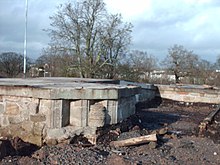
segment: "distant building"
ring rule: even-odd
[[[165,79],[169,81],[174,81],[175,79],[175,75],[167,72],[168,71],[162,70],[155,70],[151,72],[150,73],[149,77],[152,79]]]
[[[51,72],[49,72],[49,66],[50,65],[46,64],[42,67],[37,67],[33,65],[29,71],[30,77],[51,77]]]

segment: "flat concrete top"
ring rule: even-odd
[[[154,85],[160,87],[161,85],[164,89],[166,87],[169,88],[178,88],[189,89],[193,89],[198,90],[196,89],[203,90],[220,90],[218,87],[207,85],[200,85],[186,84],[174,84],[166,85],[160,84],[156,84]]]
[[[35,87],[39,87],[44,88],[42,87],[49,88],[66,87],[77,88],[75,87],[94,88],[98,88],[109,87],[120,88],[124,86],[118,85],[117,84],[115,80],[108,80],[104,79],[102,80],[96,79],[92,79],[74,78],[54,77],[52,78],[28,78],[24,79],[18,78],[0,78],[0,86],[18,86],[23,87],[21,86],[28,87],[26,86]]]
[[[117,80],[99,79],[92,79],[72,78],[54,77],[52,78],[29,78],[25,79],[11,78],[0,78],[0,95],[20,96],[25,97],[33,97],[49,99],[117,99],[121,97],[127,97],[135,94],[139,92],[140,87],[135,86],[119,85],[118,84]]]

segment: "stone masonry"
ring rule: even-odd
[[[183,102],[187,102],[194,103],[198,102],[202,103],[219,104],[220,104],[220,90],[216,87],[209,86],[195,85],[187,85],[181,84],[183,85],[156,85],[158,91],[157,96],[164,98],[178,101]]]
[[[181,85],[155,85],[137,83],[124,81],[91,79],[68,78],[33,78],[31,79],[0,79],[0,136],[8,136],[13,137],[17,136],[28,142],[41,146],[44,143],[50,143],[54,144],[63,142],[78,134],[83,134],[94,143],[96,137],[95,133],[97,128],[105,125],[117,123],[135,113],[135,105],[139,102],[153,99],[155,96],[185,102],[200,102],[220,104],[220,90],[212,87]]]
[[[137,102],[137,95],[140,95],[140,87],[133,85],[123,85],[117,84],[113,81],[109,80],[79,79],[67,78],[36,78],[34,79],[0,79],[0,136],[18,136],[24,140],[41,146],[45,142],[55,139],[59,142],[67,139],[77,133],[91,134],[95,134],[96,128],[109,124],[115,124],[135,113],[135,105]]]

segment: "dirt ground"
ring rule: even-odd
[[[12,139],[12,143],[21,144],[20,151],[19,149],[11,151],[10,155],[2,159],[0,163],[5,165],[26,164],[40,165],[41,164],[76,164],[81,165],[88,164],[129,165],[129,164],[144,165],[152,165],[150,164],[164,165],[177,164],[182,165],[186,164],[189,165],[202,164],[207,165],[211,164],[216,165],[220,164],[220,112],[216,115],[211,125],[208,125],[207,129],[202,135],[198,135],[198,127],[201,121],[213,110],[219,107],[215,105],[205,104],[194,104],[177,102],[166,100],[155,99],[155,100],[137,105],[137,111],[135,115],[116,125],[109,126],[101,129],[97,132],[100,135],[98,139],[97,145],[93,146],[86,139],[81,136],[73,138],[71,144],[61,144],[54,146],[43,146],[42,148],[38,149],[25,143],[18,140]],[[126,139],[133,137],[138,137],[144,135],[152,134],[153,133],[157,133],[158,137],[157,143],[152,142],[136,146],[122,147],[112,147],[108,144],[112,141]]]

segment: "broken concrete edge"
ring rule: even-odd
[[[171,91],[188,92],[196,92],[200,91],[201,93],[212,94],[220,94],[220,89],[216,87],[211,88],[207,88],[202,85],[186,85],[188,84],[177,85],[173,84],[169,85],[158,84],[154,84],[155,87],[158,88],[158,91]]]
[[[160,85],[156,84],[155,86],[158,88],[155,96],[158,97],[160,97],[164,99],[168,99],[181,102],[190,103],[203,103],[216,104],[220,104],[220,89],[213,89],[205,88],[202,86],[197,86],[197,88],[192,88],[195,86],[180,85],[182,86],[174,85]]]
[[[62,143],[70,144],[71,143],[71,139],[75,137],[75,136],[79,136],[81,135],[88,139],[89,142],[94,145],[96,144],[96,141],[98,136],[96,133],[96,127],[92,127],[86,126],[88,127],[83,127],[76,129],[75,126],[72,130],[72,126],[68,126],[66,127],[55,129],[49,129],[47,130],[47,134],[45,138],[42,143],[45,144],[49,145],[53,145],[57,144]]]
[[[88,126],[86,127],[81,127],[77,129],[75,127],[71,126],[64,127],[60,128],[53,128],[55,129],[47,128],[45,127],[45,123],[36,133],[36,128],[33,127],[29,121],[26,125],[30,125],[31,128],[28,128],[29,129],[31,129],[31,131],[27,131],[27,127],[24,123],[22,123],[15,125],[11,125],[0,130],[1,134],[0,135],[1,139],[8,139],[17,137],[21,138],[24,142],[27,142],[38,146],[41,147],[46,144],[47,145],[55,145],[61,143],[65,143],[70,144],[72,138],[76,136],[82,135],[87,138],[90,143],[95,144],[96,144],[96,140],[97,136],[96,132],[96,128],[94,126],[93,128]]]
[[[8,126],[1,128],[0,129],[0,136],[6,138],[13,138],[17,137],[21,138],[24,142],[27,142],[36,145],[40,147],[43,145],[43,140],[45,136],[46,138],[46,125],[42,123],[36,123],[28,121],[24,122],[16,124],[12,124]]]

